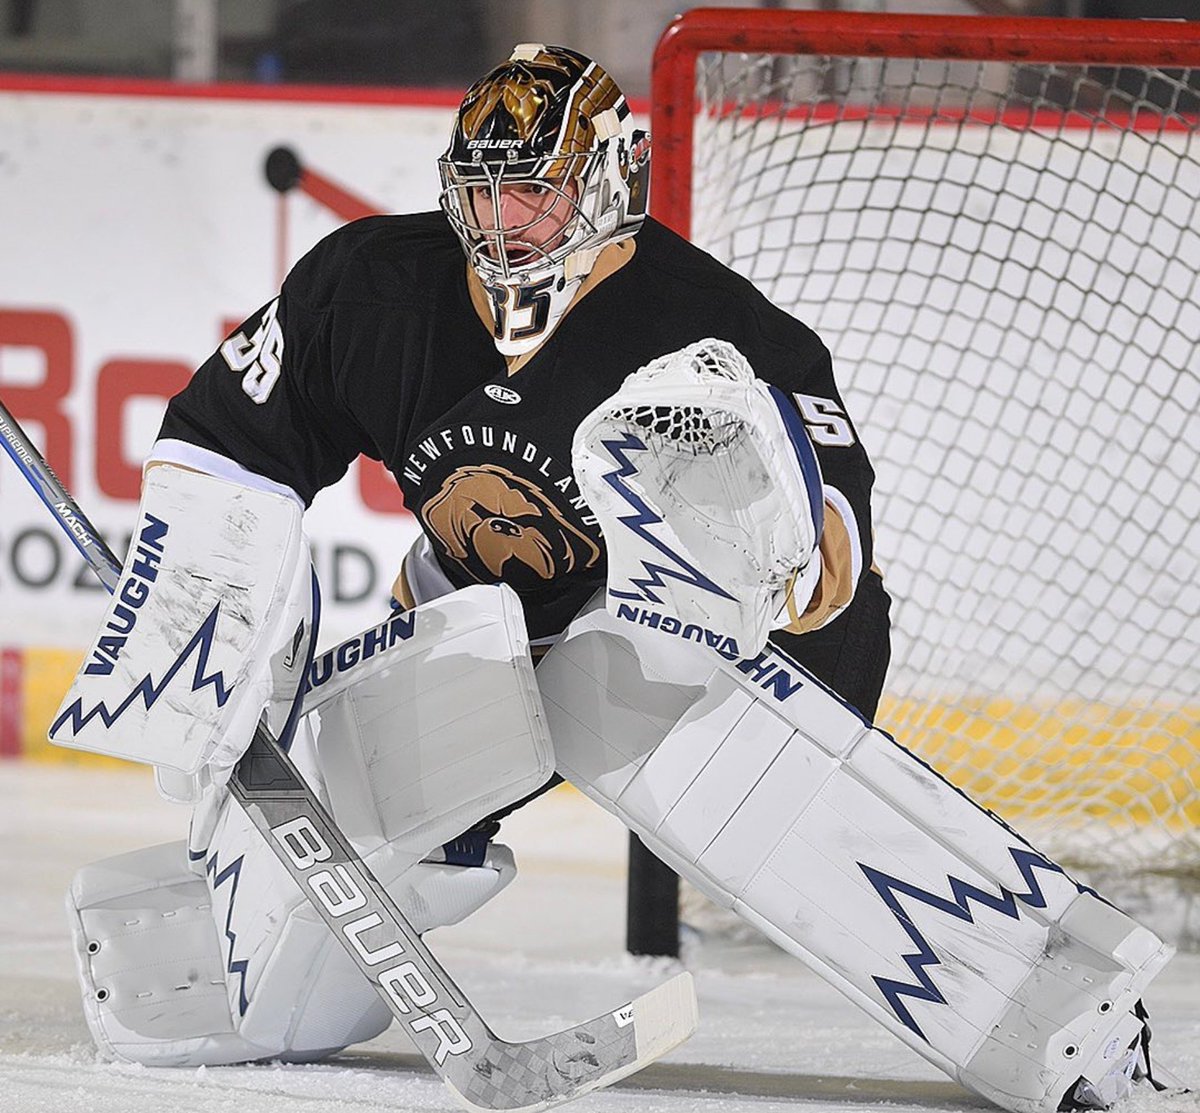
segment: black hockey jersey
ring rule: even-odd
[[[572,476],[570,450],[575,426],[631,373],[652,359],[710,335],[731,341],[760,376],[793,397],[815,445],[826,484],[840,489],[855,513],[865,569],[871,564],[870,499],[873,473],[834,383],[829,352],[811,330],[771,304],[751,284],[652,219],[638,232],[634,256],[576,303],[538,351],[513,374],[472,304],[462,249],[441,213],[368,218],[341,228],[316,246],[291,272],[278,299],[256,314],[211,357],[169,406],[160,435],[201,446],[295,490],[306,502],[341,477],[358,453],[380,460],[392,471],[452,584],[506,581],[522,596],[531,638],[557,634],[605,580],[604,540]]]

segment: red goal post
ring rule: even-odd
[[[892,594],[895,654],[879,722],[976,798],[1097,883],[1200,876],[1200,154],[1200,23],[899,15],[755,9],[697,9],[674,20],[657,45],[652,82],[652,214],[753,280],[771,299],[815,328],[831,349],[841,389],[878,473],[875,509],[878,559]],[[1155,925],[1179,939],[1179,903]],[[1137,912],[1142,888],[1122,898]]]
[[[893,58],[921,58],[1037,62],[1087,66],[1140,66],[1200,71],[1200,25],[1168,20],[1106,20],[918,15],[768,9],[696,8],[674,18],[656,45],[652,73],[652,206],[655,216],[686,237],[690,236],[693,138],[698,58],[707,53]]]

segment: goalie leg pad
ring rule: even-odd
[[[272,1058],[309,1061],[379,1034],[389,1025],[392,1015],[294,886],[274,893],[284,902],[273,911],[272,946],[265,955],[254,939],[234,935],[231,899],[221,901],[227,926],[214,923],[210,885],[190,871],[183,842],[153,847],[89,865],[76,875],[67,902],[85,1015],[92,1037],[105,1057],[155,1066],[221,1065]],[[478,909],[513,879],[517,870],[508,848],[491,843],[479,867],[422,861],[388,889],[418,931],[454,923]],[[215,884],[221,895],[251,885],[276,863],[266,861],[271,852],[260,842]],[[266,963],[243,1013],[241,1006],[254,958]]]
[[[403,612],[319,655],[312,665],[290,756],[368,867],[385,884],[483,818],[534,792],[554,774],[554,756],[532,663],[520,600],[507,585],[478,586],[460,590]],[[225,803],[223,789],[207,793],[194,811],[189,853],[197,860],[205,858]]]
[[[480,585],[457,591],[403,613],[319,656],[313,665],[302,724],[291,753],[301,771],[326,802],[340,828],[383,884],[485,817],[539,789],[554,773],[554,757],[532,663],[520,600],[509,587]]]
[[[472,587],[396,616],[316,660],[291,756],[364,861],[420,931],[456,921],[480,906],[512,878],[516,870],[506,849],[494,845],[477,867],[420,861],[481,819],[541,787],[554,767],[519,601],[510,588]],[[137,1061],[226,1062],[265,1057],[308,1058],[369,1037],[387,1025],[391,1015],[241,809],[229,796],[218,802],[212,789],[196,813],[189,853],[211,907],[208,927],[215,951],[205,969],[219,979],[229,1026],[216,1041],[189,1029],[186,1038],[147,1032],[131,1051],[124,1011],[108,1027],[122,1036],[97,1036]],[[380,946],[370,925],[357,937],[362,947]]]
[[[189,870],[182,842],[143,849],[89,865],[77,873],[66,898],[86,1021],[97,1046],[106,1057],[160,1065],[177,1065],[231,1054],[258,1057],[237,1037],[227,1002],[223,961],[211,916],[208,887]]]
[[[1139,1027],[1130,1010],[1172,951],[1151,933],[1075,883],[1057,866],[848,707],[772,646],[751,659],[727,660],[719,654],[618,619],[598,608],[578,619],[538,668],[561,774],[633,829],[655,853],[714,900],[734,910],[823,976],[921,1054],[970,1088],[1015,1113],[1050,1113],[1082,1076],[1095,1083],[1115,1066]]]

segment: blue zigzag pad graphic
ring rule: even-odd
[[[640,593],[609,590],[611,595],[621,598],[663,603],[653,589],[667,586],[663,576],[687,583],[730,600],[735,598],[648,531],[649,527],[663,522],[663,518],[635,492],[628,488],[623,481],[640,471],[627,455],[631,451],[646,451],[646,445],[632,433],[618,440],[605,440],[600,442],[619,467],[601,476],[617,495],[630,505],[636,513],[617,519],[634,533],[673,562],[674,568],[641,561],[647,578],[631,578],[630,582],[640,589]]]
[[[948,874],[950,899],[927,891],[914,884],[900,880],[861,862],[856,863],[917,948],[916,953],[901,956],[917,981],[909,983],[876,976],[873,980],[901,1022],[923,1040],[929,1041],[901,999],[906,998],[944,1005],[946,1000],[925,968],[940,965],[941,961],[905,909],[900,897],[906,897],[951,917],[970,923],[975,923],[969,901],[1013,919],[1019,919],[1018,901],[1032,908],[1046,908],[1046,898],[1033,871],[1040,870],[1066,875],[1061,867],[1034,851],[1010,846],[1009,852],[1028,888],[1025,893],[1013,893],[1000,886],[998,894],[986,891]],[[1079,891],[1089,891],[1073,882]]]
[[[211,879],[211,885],[213,892],[228,880],[230,883],[228,906],[224,928],[224,934],[228,944],[227,972],[239,977],[239,1016],[245,1016],[249,1003],[246,991],[246,976],[249,960],[235,960],[233,955],[237,940],[237,935],[232,929],[231,924],[244,856],[240,855],[223,869],[218,870],[218,856],[215,852],[206,862],[206,872]]]
[[[211,650],[221,603],[218,602],[156,686],[148,673],[113,711],[101,700],[85,714],[82,710],[82,699],[76,699],[52,724],[49,733],[52,738],[65,722],[69,721],[76,736],[93,719],[99,716],[106,729],[111,727],[140,696],[147,711],[151,708],[195,651],[196,657],[191,689],[194,693],[212,685],[217,707],[223,707],[233,690],[233,685],[227,686],[221,669],[207,675],[208,660]]]

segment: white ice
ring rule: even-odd
[[[428,1072],[397,1028],[320,1066],[265,1066],[186,1070],[147,1069],[98,1061],[82,1018],[61,901],[70,876],[84,862],[182,835],[187,813],[157,799],[150,779],[139,771],[48,766],[0,762],[0,839],[4,898],[0,905],[0,1113],[433,1113],[457,1108],[449,1092]],[[578,1113],[778,1113],[794,1109],[944,1113],[989,1106],[949,1081],[789,957],[744,933],[712,930],[687,946],[684,961],[697,980],[702,1025],[688,1043],[640,1075],[573,1104]],[[600,1013],[649,988],[678,968],[671,960],[633,959],[623,952],[625,831],[571,790],[558,789],[506,820],[502,839],[514,848],[522,871],[515,884],[469,921],[428,936],[432,948],[500,1035],[526,1039]],[[1178,955],[1146,998],[1154,1023],[1155,1060],[1192,1083],[1200,1083],[1200,955]],[[1200,1113],[1200,1094],[1161,1098],[1135,1095],[1123,1113]]]

